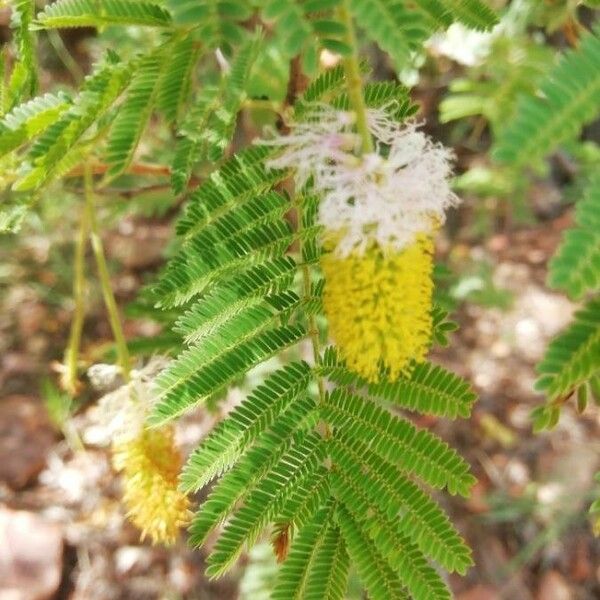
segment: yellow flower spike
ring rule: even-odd
[[[127,516],[133,524],[141,530],[143,539],[148,537],[156,544],[171,545],[176,541],[180,528],[188,523],[190,514],[188,498],[178,490],[178,477],[182,460],[174,444],[172,429],[144,431],[135,439],[117,444],[113,448],[113,464],[115,469],[122,472],[123,482],[123,501],[128,510]]]
[[[411,364],[424,361],[429,347],[432,328],[432,295],[433,243],[430,236],[421,233],[413,244],[400,251],[392,250],[385,252],[378,246],[373,244],[362,255],[356,252],[343,258],[328,253],[322,257],[322,268],[325,276],[324,307],[328,318],[330,334],[350,368],[371,382],[379,381],[382,366],[391,380],[409,372]]]

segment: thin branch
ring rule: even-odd
[[[302,297],[307,300],[311,297],[312,289],[312,279],[310,267],[304,260],[304,205],[297,191],[293,196],[293,204],[296,220],[296,226],[298,234],[300,257],[302,261],[301,269],[302,279]],[[303,90],[306,84],[306,79],[302,73],[300,55],[290,62],[290,78],[286,98],[286,106],[293,107],[297,97]],[[307,316],[309,335],[312,347],[314,367],[317,367],[321,362],[320,334],[314,313]],[[324,404],[326,395],[325,381],[319,373],[314,373],[318,387],[319,403]],[[328,424],[322,421],[318,427],[327,439],[331,434]],[[281,131],[288,130],[284,123],[280,121],[279,126]]]
[[[243,108],[251,110],[264,110],[273,112],[280,117],[284,115],[284,108],[280,102],[262,99],[246,99],[243,103]]]
[[[304,211],[300,199],[296,195],[295,202],[296,206],[300,249],[299,249],[302,261],[302,292],[304,299],[308,301],[312,294],[312,279],[309,265],[303,259],[304,236],[302,235],[304,227]],[[309,332],[313,353],[313,361],[317,367],[321,362],[320,334],[314,314],[308,315],[308,324]],[[318,375],[316,376],[319,393],[320,402],[323,403],[325,399],[325,385],[322,377]]]
[[[367,116],[367,111],[363,93],[362,80],[360,70],[356,35],[352,16],[349,9],[348,0],[343,0],[338,8],[338,15],[346,30],[344,42],[352,49],[351,54],[343,59],[348,91],[349,102],[356,115],[356,124],[357,130],[362,140],[362,145],[361,149],[362,153],[372,153],[374,149],[372,138],[369,130]]]
[[[49,42],[57,56],[71,75],[75,83],[79,85],[84,77],[84,73],[75,59],[74,59],[65,45],[60,35],[56,30],[48,29],[46,32]]]
[[[73,290],[74,310],[71,325],[68,345],[65,351],[64,358],[65,370],[62,381],[63,386],[70,395],[76,395],[79,386],[78,375],[79,352],[85,313],[85,252],[89,229],[89,212],[84,205],[81,212],[80,222],[75,249]]]
[[[93,177],[91,168],[85,168],[85,204],[89,222],[91,243],[98,269],[99,279],[110,324],[116,344],[117,360],[122,370],[125,379],[129,381],[130,367],[130,358],[116,302],[110,281],[110,277],[97,221],[94,202]]]
[[[171,170],[169,166],[144,163],[132,163],[126,171],[127,174],[138,175],[148,175],[166,177],[171,177]],[[104,163],[98,162],[91,164],[81,164],[75,167],[64,176],[69,178],[82,177],[89,170],[92,175],[104,175],[111,166]]]
[[[106,196],[117,195],[126,199],[130,199],[139,195],[143,194],[159,192],[168,192],[173,190],[171,184],[154,184],[135,188],[128,188],[124,189],[112,188],[100,188],[95,190],[95,194],[98,196]],[[193,190],[202,183],[203,179],[192,175],[186,187],[186,191],[189,191]],[[82,191],[75,187],[75,192]]]

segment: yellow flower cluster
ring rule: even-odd
[[[348,366],[370,382],[378,381],[382,372],[391,380],[409,372],[412,363],[424,361],[430,343],[432,326],[432,293],[433,243],[430,236],[421,233],[414,243],[400,251],[394,250],[384,251],[374,243],[362,255],[356,252],[342,258],[332,253],[323,255],[322,266],[325,277],[324,306],[328,318],[331,337],[335,340]]]
[[[117,444],[113,447],[113,464],[115,469],[122,472],[124,489],[123,500],[128,510],[128,517],[142,532],[142,539],[149,536],[153,543],[169,545],[176,541],[180,527],[186,525],[189,519],[189,499],[177,489],[178,476],[181,465],[181,457],[174,445],[172,429],[162,430],[144,430],[137,438]]]

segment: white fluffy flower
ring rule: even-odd
[[[346,160],[350,153],[356,150],[360,144],[360,137],[351,131],[355,118],[352,113],[334,110],[327,105],[319,104],[312,111],[305,115],[305,121],[294,124],[290,134],[260,141],[261,144],[283,147],[287,149],[276,158],[269,161],[268,166],[279,169],[294,169],[296,181],[300,187],[306,184],[308,180],[314,173],[315,166]]]
[[[97,363],[89,367],[87,371],[87,375],[93,388],[100,391],[105,391],[117,385],[119,381],[122,381],[122,370],[120,366],[111,364],[101,363]]]
[[[436,33],[427,43],[428,47],[445,56],[463,65],[472,67],[481,64],[488,55],[495,37],[497,37],[496,31],[488,32],[476,31],[465,26],[460,23],[454,23],[443,33]]]
[[[412,122],[399,125],[390,115],[391,106],[368,110],[368,125],[376,143],[376,151],[357,157],[354,152],[358,145],[357,136],[350,131],[354,120],[348,113],[322,106],[308,121],[294,126],[290,136],[281,137],[270,142],[285,148],[281,155],[269,163],[272,167],[295,168],[297,185],[303,185],[312,175],[314,188],[321,196],[319,219],[327,231],[335,234],[336,252],[339,256],[346,256],[355,251],[362,253],[373,240],[381,247],[400,250],[411,244],[419,233],[431,233],[444,219],[447,208],[457,203],[458,199],[450,187],[452,152],[441,145],[435,143]]]
[[[130,441],[138,437],[142,432],[147,415],[155,403],[156,399],[152,387],[153,382],[158,373],[163,370],[169,361],[162,357],[154,357],[142,368],[138,370],[132,370],[129,382],[100,398],[96,406],[89,410],[89,415],[92,425],[85,432],[85,442],[96,445],[105,445]]]

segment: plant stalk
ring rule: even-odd
[[[64,360],[66,370],[63,381],[63,386],[70,395],[75,395],[78,387],[78,369],[79,351],[85,314],[85,252],[89,229],[89,216],[88,211],[84,205],[81,214],[78,235],[75,246],[73,292],[74,308],[68,345],[65,351]]]
[[[110,277],[103,246],[99,231],[95,208],[92,171],[86,164],[84,176],[85,184],[85,204],[89,222],[91,243],[97,265],[99,278],[105,305],[108,313],[110,325],[115,341],[117,357],[117,361],[122,370],[125,380],[129,381],[130,371],[130,358],[116,302],[110,281]]]
[[[72,56],[57,31],[53,29],[47,29],[46,34],[51,45],[59,59],[63,64],[72,77],[74,81],[77,85],[80,85],[85,76],[81,68],[77,62]]]
[[[309,264],[304,261],[303,251],[304,242],[303,238],[304,226],[304,212],[301,200],[296,194],[294,205],[295,204],[298,226],[299,251],[301,255],[302,264],[301,268],[302,272],[302,292],[305,300],[309,300],[312,292],[312,284]],[[312,314],[307,316],[309,330],[309,334],[313,351],[313,358],[316,366],[321,362],[321,354],[319,334],[315,316]],[[318,377],[317,379],[321,401],[324,398],[325,390],[322,378]]]
[[[348,56],[344,57],[343,62],[346,78],[349,101],[352,108],[356,115],[356,127],[358,132],[361,137],[361,153],[372,153],[374,149],[373,141],[368,127],[367,108],[364,100],[362,80],[360,69],[356,33],[352,16],[349,7],[348,0],[342,0],[338,8],[338,15],[346,30],[344,41],[352,50]]]

